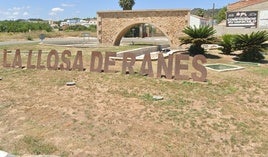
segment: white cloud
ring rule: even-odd
[[[52,8],[51,11],[52,12],[60,12],[64,11],[64,9],[57,7],[56,8]]]
[[[49,14],[51,16],[56,16],[59,12],[63,12],[65,10],[59,7],[54,7],[56,8],[52,8]]]
[[[30,14],[28,12],[24,12],[23,15],[24,16],[28,16]]]
[[[10,14],[9,12],[5,11],[0,11],[0,15],[5,15],[6,16]]]
[[[19,12],[14,12],[11,14],[15,16],[19,15]]]
[[[74,5],[75,4],[70,4],[64,3],[60,5],[63,7],[73,7]]]
[[[24,17],[29,15],[30,6],[26,6],[18,7],[15,6],[15,7],[4,9],[6,10],[1,10],[0,13],[0,20],[13,19],[17,19],[24,18]]]

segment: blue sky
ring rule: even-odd
[[[49,20],[60,20],[68,18],[76,17],[83,18],[92,17],[96,17],[96,11],[115,10],[121,10],[118,4],[118,0],[42,0],[44,1],[36,0],[0,0],[0,20],[22,19],[35,18],[39,18]],[[203,8],[205,9],[212,8],[214,2],[216,8],[220,8],[229,4],[230,3],[236,2],[239,0],[135,0],[136,3],[132,10],[155,9],[184,9]]]

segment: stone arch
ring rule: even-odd
[[[111,43],[115,46],[119,46],[123,37],[127,32],[129,29],[137,25],[141,24],[145,24],[144,22],[136,22],[132,23],[128,23],[128,25],[127,25],[120,30],[122,31],[118,32],[118,33],[113,40],[113,43]],[[169,40],[170,41],[171,41],[170,37],[159,27],[155,24],[149,23],[147,22],[146,24],[149,24],[159,29]]]
[[[189,18],[190,10],[155,10],[133,11],[126,10],[124,11],[116,11],[98,12],[98,19],[97,17],[98,25],[98,29],[97,33],[99,42],[103,44],[112,45],[119,45],[121,40],[121,39],[128,29],[137,24],[143,23],[147,23],[152,25],[156,27],[162,31],[169,40],[171,48],[177,48],[180,43],[179,37],[183,35],[182,31],[184,27],[189,26]]]

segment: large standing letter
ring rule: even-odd
[[[134,70],[133,67],[135,63],[136,59],[135,54],[131,53],[124,53],[123,56],[122,69],[122,73],[125,74],[126,74],[126,70],[128,67],[129,73],[130,74],[134,74]],[[130,62],[128,62],[128,58],[130,58]]]
[[[37,69],[45,69],[45,66],[40,64],[42,63],[41,62],[42,50],[39,50],[38,53],[37,65]]]
[[[173,55],[169,55],[168,58],[168,67],[166,64],[164,57],[162,53],[159,53],[158,56],[157,72],[157,78],[161,78],[162,74],[162,68],[165,74],[165,77],[168,79],[172,79],[172,73],[173,59]]]
[[[3,67],[7,68],[10,67],[10,64],[7,63],[7,51],[8,50],[4,49],[3,56]]]
[[[63,63],[60,64],[60,69],[63,70],[70,70],[71,68],[71,64],[70,59],[67,58],[66,55],[69,57],[71,57],[71,52],[69,50],[65,50],[62,52],[61,59]],[[66,68],[64,65],[65,62]]]
[[[198,55],[194,56],[192,64],[195,69],[201,73],[201,75],[199,78],[196,73],[192,73],[191,75],[193,79],[193,81],[198,81],[202,82],[206,81],[207,74],[207,70],[203,65],[199,64],[198,65],[198,60],[200,60],[203,64],[206,63],[206,57],[202,55]]]
[[[20,51],[21,50],[17,49],[15,55],[12,66],[13,68],[18,67],[18,68],[22,68],[22,61]]]
[[[109,65],[115,65],[115,61],[114,60],[110,60],[110,57],[116,57],[116,52],[106,52],[105,58],[104,71],[105,73],[110,72],[112,71],[109,71]]]
[[[180,72],[182,70],[188,70],[188,65],[186,64],[181,64],[181,60],[189,60],[189,55],[178,54],[177,56],[176,54],[175,61],[175,79],[180,80],[187,80],[190,78],[186,75],[181,75]]]
[[[28,54],[27,67],[27,69],[34,69],[37,67],[34,65],[32,65],[32,61],[31,63],[32,59],[32,50],[30,50]]]
[[[94,51],[93,51],[91,55],[91,56],[90,71],[93,72],[100,72],[102,71],[103,57],[101,53],[102,52]],[[97,57],[98,59],[98,65],[95,69],[95,61]]]
[[[47,57],[47,66],[48,70],[57,70],[58,69],[59,57],[58,52],[55,50],[51,50]],[[51,59],[53,55],[55,59],[54,61],[54,65],[52,67],[51,63]]]
[[[77,70],[82,71],[84,70],[83,64],[83,60],[82,51],[78,51],[75,57],[73,65],[73,70]]]
[[[148,75],[149,77],[153,77],[153,71],[151,57],[150,53],[146,53],[144,56],[144,57],[141,68],[140,73],[142,75]],[[148,65],[148,69],[144,68],[146,67],[146,62]]]

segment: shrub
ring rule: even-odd
[[[28,40],[32,41],[33,39],[33,37],[29,35],[27,36],[27,40]]]
[[[203,43],[204,44],[210,44],[215,42],[216,40],[216,38],[212,36],[217,32],[210,26],[202,26],[198,28],[194,26],[195,27],[190,27],[188,26],[182,31],[189,36],[185,37],[180,38],[180,39],[182,43],[181,45],[186,44],[191,44],[191,46],[189,49],[190,55],[194,56],[195,55],[200,54],[204,54],[205,52],[204,48],[201,47]]]
[[[229,55],[230,55],[233,50],[234,52],[234,35],[228,34],[226,34],[221,37],[221,41],[220,41],[219,45],[223,47],[221,48],[220,49],[224,54]]]
[[[262,54],[261,51],[262,51],[268,48],[268,43],[265,42],[268,41],[268,33],[265,31],[259,31],[257,32],[253,32],[250,34],[243,34],[235,36],[234,41],[235,49],[238,50],[242,50],[242,53],[238,56],[240,61],[245,61],[258,62],[265,58]]]

